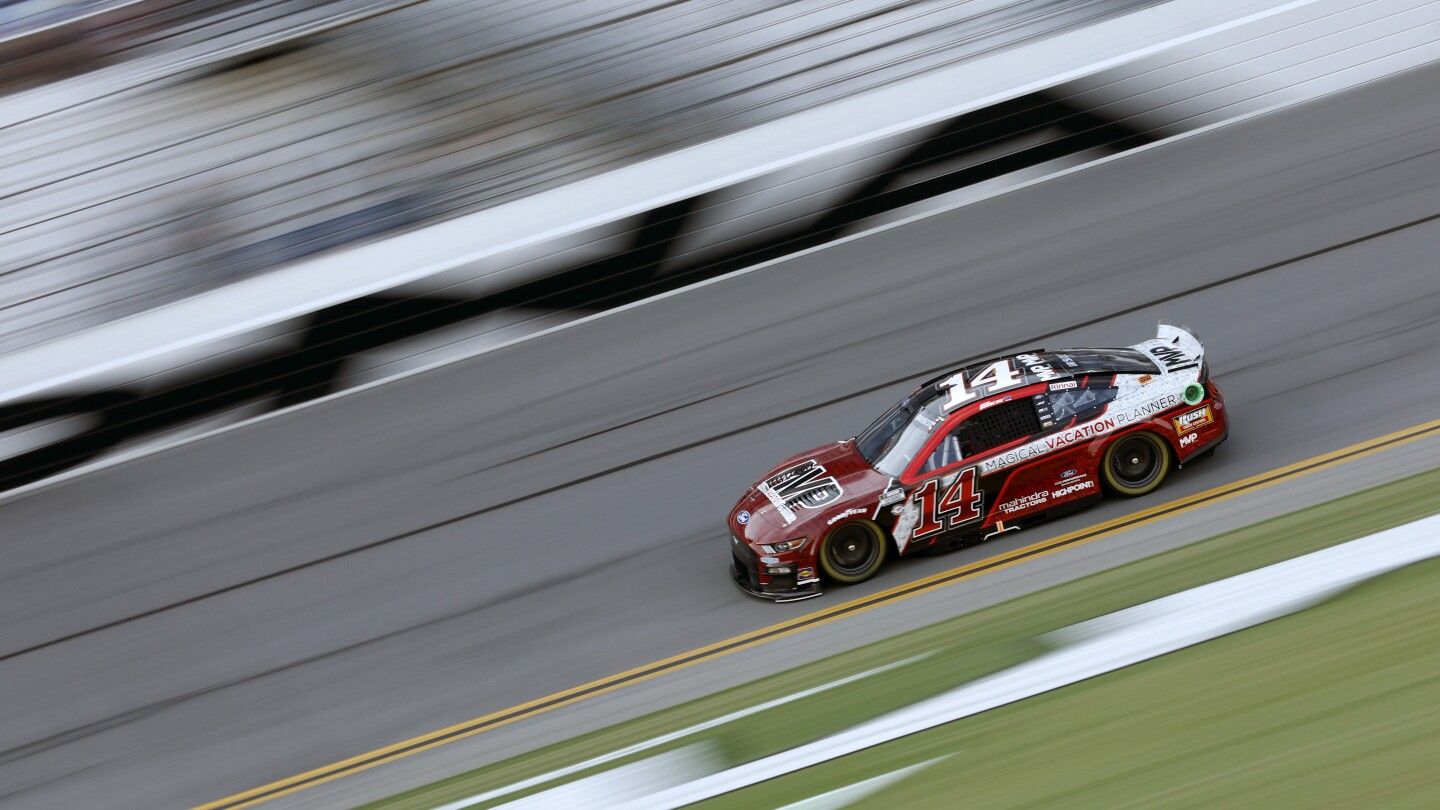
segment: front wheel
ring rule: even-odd
[[[844,584],[852,584],[862,582],[874,576],[884,562],[886,547],[886,537],[878,525],[868,520],[856,520],[841,525],[827,535],[822,542],[818,555],[820,565],[827,579]]]
[[[1172,460],[1170,447],[1161,437],[1146,431],[1137,431],[1115,441],[1106,450],[1102,459],[1101,472],[1104,483],[1112,491],[1125,497],[1135,497],[1147,494],[1158,488],[1167,476]]]

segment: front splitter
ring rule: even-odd
[[[777,603],[786,603],[806,600],[820,596],[822,592],[818,583],[812,583],[804,588],[789,592],[779,593],[766,592],[751,587],[737,578],[732,577],[732,581],[745,593],[756,598]]]

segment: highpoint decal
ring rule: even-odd
[[[1069,484],[1051,492],[1050,496],[1057,500],[1079,492],[1089,491],[1095,489],[1095,483],[1092,479]]]

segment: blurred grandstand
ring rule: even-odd
[[[0,148],[5,156],[0,227],[0,354],[144,310],[326,249],[490,206],[1003,47],[1151,4],[1154,0],[893,1],[749,0],[745,2],[549,0],[476,4],[452,0],[192,0],[188,2],[153,0],[28,0],[0,5]]]

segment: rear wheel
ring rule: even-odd
[[[1172,460],[1170,447],[1161,437],[1146,431],[1138,431],[1120,438],[1111,444],[1104,453],[1101,468],[1102,477],[1108,489],[1121,495],[1131,497],[1145,495],[1159,487],[1168,474]]]
[[[828,580],[845,584],[853,584],[868,580],[879,570],[885,558],[886,538],[879,526],[869,520],[857,520],[843,524],[832,531],[824,538],[818,555],[820,565]]]

